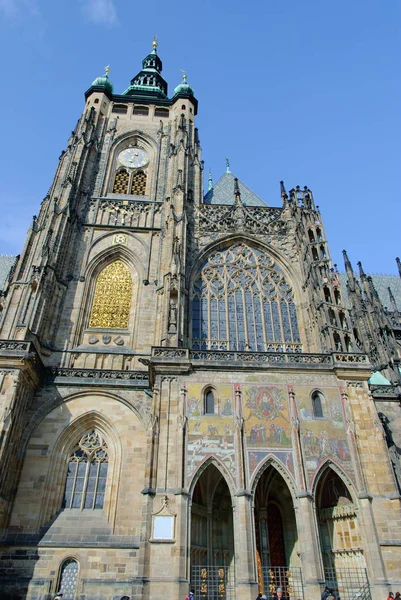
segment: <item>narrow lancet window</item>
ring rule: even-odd
[[[323,418],[323,413],[322,396],[320,392],[317,391],[313,393],[312,398],[312,404],[313,416],[316,418]]]
[[[204,410],[205,414],[214,414],[215,407],[215,403],[214,394],[212,390],[207,390],[205,394],[204,406]]]

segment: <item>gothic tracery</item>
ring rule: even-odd
[[[192,347],[206,349],[263,351],[276,350],[297,351],[301,349],[296,310],[292,289],[281,270],[272,257],[261,251],[239,242],[227,248],[215,252],[206,259],[193,286],[192,305]]]

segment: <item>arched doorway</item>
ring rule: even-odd
[[[234,541],[232,501],[230,492],[222,473],[211,463],[200,476],[195,486],[192,497],[191,516],[191,585],[194,590],[196,598],[221,599],[234,597]]]
[[[265,469],[256,486],[254,500],[255,529],[259,590],[269,599],[273,597],[280,587],[284,598],[303,597],[302,575],[297,552],[297,529],[292,497],[289,489],[284,479],[271,464]]]
[[[332,588],[342,597],[347,597],[351,594],[362,593],[368,584],[365,559],[363,553],[356,508],[349,490],[338,474],[332,468],[327,468],[322,475],[316,489],[316,503],[321,547],[327,585]]]

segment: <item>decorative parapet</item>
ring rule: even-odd
[[[162,202],[146,201],[142,199],[127,199],[127,197],[119,198],[115,197],[98,198],[94,198],[91,203],[88,219],[88,224],[95,225],[152,229],[160,229],[161,225],[161,216]]]
[[[130,387],[149,388],[149,380],[148,373],[144,371],[111,370],[95,369],[81,369],[67,368],[51,367],[46,369],[46,380],[53,383],[73,385],[82,385],[82,383],[90,383],[90,385],[111,385],[115,386],[126,385]]]
[[[0,340],[0,352],[5,352],[7,353],[12,352],[28,352],[32,346],[32,342],[26,341]]]
[[[260,207],[246,206],[242,204],[235,204],[231,206],[223,205],[202,205],[197,208],[197,215],[199,232],[204,233],[217,232],[226,233],[224,232],[238,231],[239,226],[243,232],[244,231],[256,234],[281,233],[284,234],[286,230],[286,226],[284,222],[280,220],[282,213],[282,208]]]
[[[246,366],[250,364],[256,367],[258,366],[275,365],[298,368],[302,365],[307,368],[348,367],[362,366],[365,370],[370,365],[366,355],[358,354],[337,353],[325,354],[310,354],[298,352],[252,352],[216,350],[190,350],[186,348],[156,347],[152,347],[152,363],[189,361],[194,362],[201,361],[207,363],[233,363],[238,369],[241,365]]]
[[[401,390],[400,386],[392,385],[370,385],[369,388],[373,398],[378,399],[394,400],[401,401]]]

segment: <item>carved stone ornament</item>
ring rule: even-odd
[[[105,333],[102,337],[102,339],[103,343],[107,345],[108,344],[111,342],[111,336],[106,334]]]
[[[88,340],[89,344],[93,345],[97,343],[98,343],[99,339],[95,336],[90,336]]]
[[[286,231],[286,226],[284,222],[280,220],[282,212],[282,208],[258,207],[251,207],[240,204],[231,206],[203,205],[197,208],[197,212],[199,232],[203,233],[210,232],[223,232],[238,231],[238,226],[243,231],[249,232],[255,234],[262,234],[275,233],[284,234]]]
[[[116,336],[113,341],[118,346],[123,346],[124,344],[124,339],[120,336]]]

